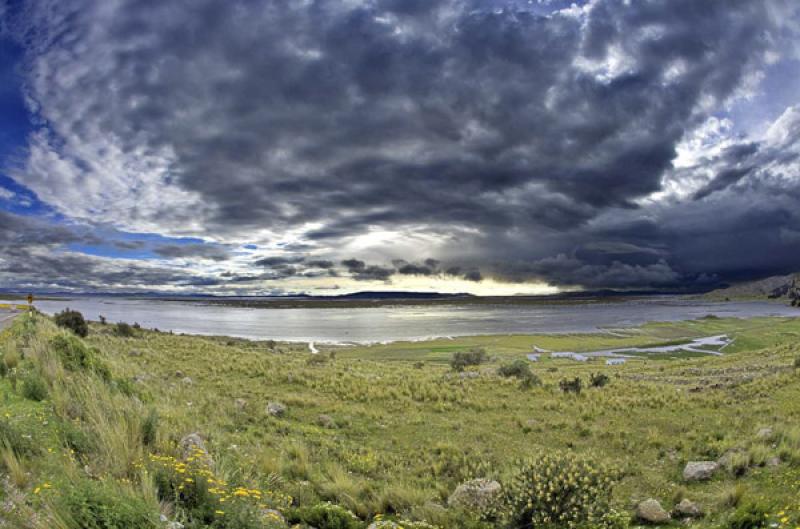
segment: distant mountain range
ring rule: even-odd
[[[720,289],[714,290],[705,296],[712,299],[779,299],[788,301],[795,305],[800,305],[800,272],[787,275],[770,277],[760,280],[743,283]]]

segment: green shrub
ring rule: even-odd
[[[750,501],[739,506],[730,516],[727,521],[727,527],[730,529],[757,529],[766,526],[768,521],[769,508],[761,504]]]
[[[594,374],[596,373],[590,373],[590,386],[598,388],[606,386],[610,382],[610,378],[606,374],[600,373]]]
[[[49,391],[48,385],[42,377],[36,371],[28,371],[22,379],[22,384],[21,393],[24,398],[35,401],[43,401],[48,397]]]
[[[59,488],[61,492],[56,504],[59,512],[75,526],[84,529],[156,529],[160,527],[157,510],[140,498],[129,494],[107,482],[101,481],[80,480]]]
[[[609,470],[588,460],[569,454],[539,455],[521,463],[513,476],[504,486],[504,506],[502,515],[511,529],[536,528],[611,527],[613,522],[607,516],[610,511],[609,504],[615,477]],[[614,520],[613,527],[619,522]]]
[[[56,324],[60,327],[66,328],[70,330],[80,337],[87,337],[89,329],[88,325],[83,316],[80,312],[71,310],[68,308],[63,311],[55,315],[54,320]]]
[[[793,365],[795,369],[800,369],[800,356],[799,356],[794,359],[794,363]]]
[[[562,379],[559,383],[559,388],[565,393],[571,393],[580,394],[582,389],[582,381],[579,376],[572,379]]]
[[[510,363],[505,364],[498,369],[498,375],[505,377],[514,377],[519,379],[523,388],[527,388],[541,384],[540,380],[531,370],[528,362],[524,360],[518,359]]]
[[[68,421],[61,422],[60,436],[64,445],[75,452],[78,456],[86,455],[92,452],[95,447],[90,436],[86,432],[76,425]]]
[[[469,366],[479,365],[488,361],[488,356],[483,348],[475,348],[465,352],[457,352],[452,355],[450,362],[451,368],[456,371],[462,371]]]
[[[6,446],[19,456],[26,455],[36,455],[40,450],[30,437],[27,437],[15,429],[13,425],[8,420],[0,420],[0,447]]]
[[[159,417],[157,412],[154,408],[149,410],[149,413],[144,419],[141,426],[142,441],[145,446],[153,446],[156,440]]]
[[[115,325],[114,330],[114,334],[118,337],[126,338],[130,338],[135,336],[135,330],[132,326],[124,322],[120,322]]]
[[[309,507],[298,508],[290,514],[289,519],[290,523],[303,523],[321,529],[360,529],[365,526],[352,512],[341,506],[326,502]]]
[[[76,337],[59,335],[53,338],[50,342],[51,349],[56,352],[66,370],[76,371],[84,369],[93,371],[105,381],[111,381],[111,373],[108,367],[101,361],[97,357],[97,353],[94,349],[87,347],[83,341]]]

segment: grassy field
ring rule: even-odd
[[[80,340],[42,316],[19,319],[0,336],[4,364],[0,388],[0,465],[5,475],[0,517],[10,527],[156,528],[177,520],[186,527],[248,528],[285,526],[285,522],[321,529],[365,527],[378,518],[378,526],[427,527],[422,521],[442,528],[539,527],[623,527],[641,523],[633,516],[638,502],[654,497],[667,511],[686,497],[700,506],[706,515],[690,522],[699,527],[797,527],[800,522],[800,347],[800,319],[765,318],[746,320],[709,318],[679,323],[657,323],[614,333],[577,335],[489,336],[356,347],[326,347],[312,356],[305,345],[176,335],[139,330],[124,338],[115,326],[92,324],[88,337]],[[538,501],[540,513],[570,500],[546,489],[560,477],[547,471],[520,482],[520,469],[549,457],[608,469],[609,484],[586,493],[614,517],[580,521],[522,522],[512,516],[517,495]],[[498,368],[525,357],[533,346],[578,352],[617,347],[646,347],[723,333],[736,338],[721,357],[672,354],[645,356],[612,368],[599,359],[584,363],[546,358],[530,365],[540,384],[521,384],[517,378],[498,375]],[[491,510],[449,507],[447,498],[466,480],[483,477],[497,480],[509,493],[497,497]],[[688,461],[721,459],[725,464],[709,481],[686,482],[681,474]],[[454,353],[483,348],[488,361],[456,373],[448,363]],[[197,432],[205,445],[187,453],[180,447],[185,435]],[[580,394],[562,392],[560,382],[578,377],[584,382]],[[590,387],[590,375],[601,373],[609,376],[606,386]],[[564,471],[566,481],[591,481],[575,469]],[[541,498],[533,490],[545,480]],[[681,516],[666,524],[682,525]]]

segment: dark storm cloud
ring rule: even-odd
[[[198,243],[194,244],[166,244],[155,247],[153,251],[160,256],[167,258],[193,258],[206,259],[214,261],[224,261],[229,259],[230,255],[225,249],[215,246]]]
[[[304,262],[304,258],[300,256],[296,257],[269,257],[258,259],[254,264],[258,266],[271,267],[275,267],[282,266]]]
[[[56,179],[40,170],[50,158],[75,160],[75,167],[105,167],[103,152],[139,158],[145,151],[151,172],[167,165],[163,181],[173,187],[150,200],[170,199],[171,208],[161,209],[144,198],[117,222],[150,221],[176,230],[193,223],[218,239],[266,228],[276,231],[307,229],[294,252],[323,247],[334,258],[341,242],[378,228],[452,237],[437,256],[447,263],[444,274],[479,281],[485,276],[515,281],[538,279],[568,286],[677,286],[718,272],[724,277],[762,274],[775,268],[800,266],[795,239],[796,213],[787,207],[797,187],[791,149],[743,140],[689,169],[672,169],[679,143],[755,78],[768,50],[781,49],[778,14],[787,12],[787,2],[738,0],[598,1],[543,17],[543,10],[456,0],[292,3],[288,1],[152,3],[124,0],[113,6],[87,0],[29,7],[10,24],[28,49],[30,99],[41,119],[57,124],[31,150],[31,162],[14,177],[42,194],[56,181],[73,187],[84,178],[108,181],[113,177],[79,170]],[[356,280],[389,280],[394,274],[439,275],[439,262],[406,262],[391,268],[354,258],[340,263]],[[687,201],[649,205],[640,201],[677,176],[694,185]],[[267,257],[255,262],[281,277],[308,272],[298,259]],[[84,142],[113,141],[112,146],[67,153],[55,130]],[[728,252],[734,228],[744,230],[738,252]],[[774,253],[780,265],[767,265],[753,255]],[[116,175],[115,185],[121,186],[138,175]],[[64,208],[81,215],[76,199]]]

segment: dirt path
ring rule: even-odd
[[[0,309],[0,330],[4,329],[6,326],[10,325],[13,320],[20,312]]]

